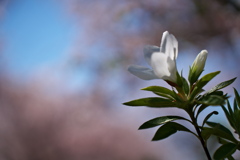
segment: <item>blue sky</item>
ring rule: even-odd
[[[51,0],[22,0],[20,1],[13,1],[7,5],[5,14],[1,24],[1,34],[3,38],[4,43],[3,54],[9,70],[12,74],[19,75],[24,75],[28,76],[36,69],[45,63],[57,60],[60,57],[70,48],[73,43],[74,39],[74,23],[66,15],[61,5]]]

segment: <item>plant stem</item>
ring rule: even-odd
[[[202,136],[201,137],[201,133],[197,123],[197,120],[195,118],[193,113],[192,112],[188,114],[190,115],[190,116],[196,131],[202,146],[208,159],[208,160],[212,160],[212,159],[208,150],[205,142]]]

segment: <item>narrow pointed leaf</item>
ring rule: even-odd
[[[216,111],[212,111],[214,112],[209,113],[205,118],[203,121],[202,127],[203,125],[204,127],[204,125],[207,121],[213,114],[217,115],[219,113]]]
[[[235,97],[233,106],[234,112],[238,110],[237,101]]]
[[[195,135],[196,136],[194,133],[187,128],[182,125],[175,122],[170,122],[166,123],[159,128],[155,134],[152,140],[153,141],[161,140],[166,138],[175,133],[178,131],[183,131],[191,133]]]
[[[240,97],[238,92],[234,87],[235,98],[237,102],[238,107],[240,107]]]
[[[217,149],[213,156],[214,159],[219,160],[224,159],[230,156],[236,151],[237,147],[237,145],[232,143],[228,143],[223,145]]]
[[[214,135],[215,136],[220,137],[222,138],[236,143],[238,141],[231,135],[233,134],[229,134],[221,130],[216,127],[212,128],[206,127],[201,128],[203,129],[201,133],[202,136],[204,140],[207,140],[210,136]]]
[[[228,129],[222,125],[218,123],[211,122],[207,122],[205,123],[213,128],[208,129],[207,134],[209,134],[209,133],[216,136],[229,140],[233,142],[237,142],[237,141],[229,129]],[[205,132],[204,130],[206,129],[204,129],[203,132]]]
[[[184,77],[182,77],[183,87],[184,92],[187,96],[189,93],[189,89],[190,91],[189,86],[189,85],[187,81]]]
[[[221,144],[225,144],[230,143],[230,142],[222,138],[218,137],[217,138],[219,143]]]
[[[215,95],[209,95],[205,96],[198,101],[195,101],[199,104],[203,104],[211,106],[217,106],[225,104],[225,98],[221,96]]]
[[[196,115],[196,119],[202,111],[208,107],[208,105],[202,104],[201,105],[198,110]]]
[[[123,103],[124,105],[131,106],[141,106],[154,107],[158,108],[165,107],[177,107],[177,103],[173,102],[170,100],[162,98],[156,97],[151,97],[147,98],[144,98],[131,101]]]
[[[227,159],[230,160],[235,160],[232,156],[228,156]]]
[[[141,90],[150,91],[151,91],[156,94],[160,96],[172,99],[174,99],[175,94],[173,93],[174,92],[164,87],[158,86],[150,86],[145,88],[144,88]]]
[[[140,129],[145,129],[155,127],[166,123],[169,122],[176,120],[185,120],[189,121],[188,119],[178,116],[164,116],[162,117],[158,117],[150,120],[142,124],[139,128]]]
[[[224,126],[219,123],[212,122],[208,121],[207,123],[206,121],[206,124],[214,128],[215,127],[216,127],[221,130],[229,134],[232,134],[230,130]]]
[[[233,128],[233,118],[232,120],[233,116],[232,118],[229,113],[225,107],[226,106],[221,105],[222,108],[228,121]],[[229,103],[229,102],[228,101],[228,103]]]
[[[233,115],[233,111],[229,102],[230,101],[227,101],[227,105],[228,109],[230,115]]]
[[[237,77],[234,78],[227,81],[225,81],[217,85],[211,89],[207,92],[209,94],[215,91],[219,90],[228,86],[233,83],[236,79]]]
[[[177,132],[177,129],[173,127],[172,126],[170,123],[167,123],[165,124],[158,129],[153,138],[152,141],[155,141],[164,139]]]
[[[210,81],[217,75],[221,72],[219,71],[215,72],[213,72],[205,75],[198,81],[197,81],[195,86],[192,92],[191,96],[191,100],[193,100],[195,97],[196,96],[200,93],[204,86]]]

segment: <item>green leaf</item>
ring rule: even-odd
[[[239,136],[240,138],[240,122],[239,124],[240,120],[240,110],[236,110],[235,112],[234,110],[233,119],[233,127]]]
[[[215,160],[220,160],[226,158],[230,156],[236,151],[237,147],[237,145],[232,143],[228,143],[226,144],[225,144],[218,148],[214,154],[213,157]]]
[[[229,134],[232,134],[230,130],[219,123],[212,122],[208,121],[207,123],[206,121],[206,124],[214,128],[216,127],[221,130]]]
[[[183,131],[191,133],[195,135],[195,136],[197,135],[192,132],[187,128],[182,125],[175,122],[169,122],[167,123],[166,123],[159,128],[155,134],[152,140],[153,141],[161,140],[166,138],[175,133],[178,131]]]
[[[198,110],[196,115],[196,119],[202,111],[208,107],[208,105],[202,104],[201,105]]]
[[[183,85],[182,82],[183,84],[181,76],[179,75],[178,70],[176,74],[177,74],[177,85],[180,87]]]
[[[229,102],[230,101],[227,101],[227,105],[228,109],[230,115],[233,115],[233,111]]]
[[[170,99],[174,99],[175,95],[174,92],[164,87],[158,86],[151,86],[144,88],[141,90],[150,91],[151,91],[156,94],[160,96],[165,97]]]
[[[218,123],[211,122],[207,122],[205,123],[213,128],[208,128],[206,131],[206,127],[203,131],[203,133],[208,135],[209,134],[213,135],[229,140],[233,142],[237,142],[237,141],[232,134],[231,131],[222,125]],[[207,133],[204,133],[205,132]]]
[[[236,89],[234,87],[235,98],[237,102],[238,107],[240,107],[240,97]]]
[[[232,156],[228,156],[227,159],[230,160],[235,160]]]
[[[189,72],[189,74],[188,79],[191,85],[195,83],[198,79],[200,75],[202,72],[198,75],[195,74],[197,73],[193,71],[192,67],[190,67]]]
[[[186,95],[190,94],[189,93],[189,89],[190,91],[189,85],[187,81],[183,76],[182,78],[183,86],[183,90]]]
[[[131,101],[123,103],[124,105],[131,106],[141,106],[154,107],[158,108],[165,107],[177,107],[177,103],[173,102],[170,100],[162,98],[156,97],[151,97],[147,98],[144,98]]]
[[[238,110],[238,107],[236,98],[234,99],[234,103],[233,105],[234,107],[233,106],[234,112]]]
[[[208,95],[206,96],[205,96],[198,101],[195,102],[198,104],[203,104],[211,106],[217,106],[225,104],[225,97],[214,95]]]
[[[233,83],[237,77],[234,78],[227,81],[225,81],[217,85],[211,89],[207,92],[209,94],[216,91],[226,87]]]
[[[191,96],[190,100],[193,100],[200,92],[201,94],[201,91],[206,84],[210,81],[217,75],[221,72],[219,71],[215,72],[213,72],[205,75],[198,81],[197,81],[193,90],[191,94]]]
[[[226,106],[221,105],[222,108],[228,121],[232,127],[234,127],[233,125],[233,121],[234,122],[232,118],[233,118],[229,113],[225,107]],[[229,104],[228,100],[227,103]]]
[[[213,114],[217,115],[219,113],[216,111],[212,111],[214,112],[209,113],[205,118],[203,121],[202,127],[203,125],[204,127],[204,125],[207,121]]]
[[[222,138],[218,137],[217,138],[219,143],[221,144],[225,144],[230,143],[230,142]]]
[[[158,117],[150,120],[142,124],[139,128],[140,129],[145,129],[150,128],[164,124],[168,122],[170,122],[176,120],[186,120],[190,122],[188,119],[178,116],[165,116],[161,117]]]

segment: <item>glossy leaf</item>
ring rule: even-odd
[[[162,98],[156,97],[151,97],[147,98],[144,98],[131,101],[123,103],[124,105],[131,106],[141,106],[154,107],[158,108],[165,107],[177,107],[177,103],[173,102],[170,100]]]
[[[142,124],[139,128],[140,129],[145,129],[155,127],[166,123],[169,122],[176,120],[185,120],[190,121],[185,118],[178,116],[164,116],[162,117],[158,117],[150,120]]]
[[[195,97],[196,96],[200,93],[204,86],[210,81],[217,75],[221,72],[219,71],[215,72],[213,72],[205,75],[198,81],[197,81],[193,90],[191,94],[191,99],[192,101]]]
[[[234,82],[237,77],[234,78],[227,81],[225,81],[217,85],[211,89],[207,92],[209,94],[215,91],[219,90],[228,86]]]
[[[209,137],[209,135],[213,135],[229,140],[233,142],[237,142],[237,141],[232,134],[231,131],[222,125],[218,123],[211,122],[207,122],[205,123],[213,128],[208,128],[204,127],[204,130],[202,132],[202,136],[205,137]]]
[[[174,93],[174,92],[164,87],[158,86],[150,86],[145,88],[144,88],[141,90],[150,91],[151,91],[160,96],[172,99],[174,99],[175,94]]]
[[[178,131],[183,131],[191,133],[195,135],[193,132],[192,132],[187,128],[182,125],[175,122],[170,122],[166,123],[159,128],[155,134],[152,140],[153,141],[161,140],[166,138],[175,133]]]
[[[214,159],[219,160],[224,159],[230,156],[236,151],[237,147],[237,145],[232,143],[228,143],[223,145],[217,149],[213,156]]]
[[[211,106],[217,106],[225,104],[225,98],[221,96],[215,95],[209,95],[205,96],[198,101],[195,101],[199,104],[203,104]]]

